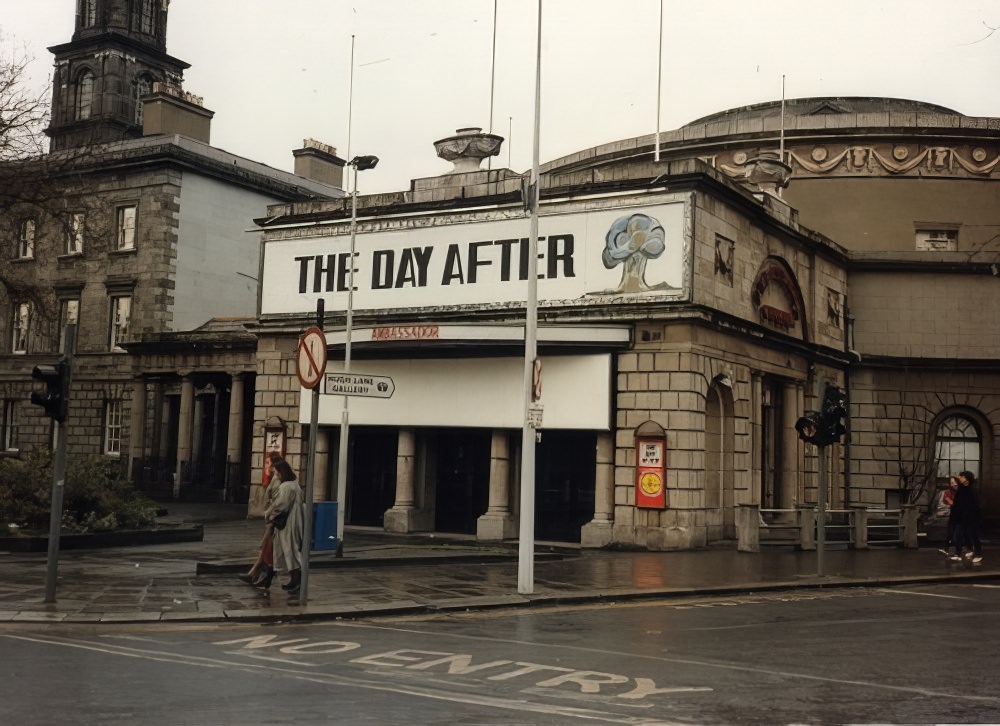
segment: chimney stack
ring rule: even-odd
[[[304,139],[302,148],[293,150],[294,164],[293,174],[315,181],[343,189],[343,172],[346,161],[337,156],[336,148],[313,139]]]
[[[178,134],[208,144],[210,143],[210,125],[215,113],[204,108],[202,97],[183,91],[177,84],[156,81],[153,85],[152,93],[142,99],[143,136]]]

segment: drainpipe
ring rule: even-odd
[[[860,356],[853,350],[854,324],[854,317],[850,313],[845,297],[844,312],[845,329],[844,344],[844,349],[848,356],[848,364],[844,371],[844,389],[848,414],[845,421],[846,432],[843,451],[844,461],[844,487],[845,507],[851,507],[851,437],[853,416],[851,414],[851,370],[855,362],[860,362]]]

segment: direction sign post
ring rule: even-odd
[[[332,372],[326,374],[324,384],[324,393],[328,395],[336,395],[383,398],[389,398],[393,395],[395,388],[394,383],[391,377],[358,373]]]

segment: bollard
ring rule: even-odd
[[[743,552],[760,552],[760,546],[759,538],[760,522],[759,507],[754,504],[741,504],[736,507],[735,520],[737,535],[737,550]]]

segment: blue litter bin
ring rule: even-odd
[[[313,502],[312,550],[337,550],[339,546],[339,541],[337,537],[337,528],[338,506],[336,502]]]

